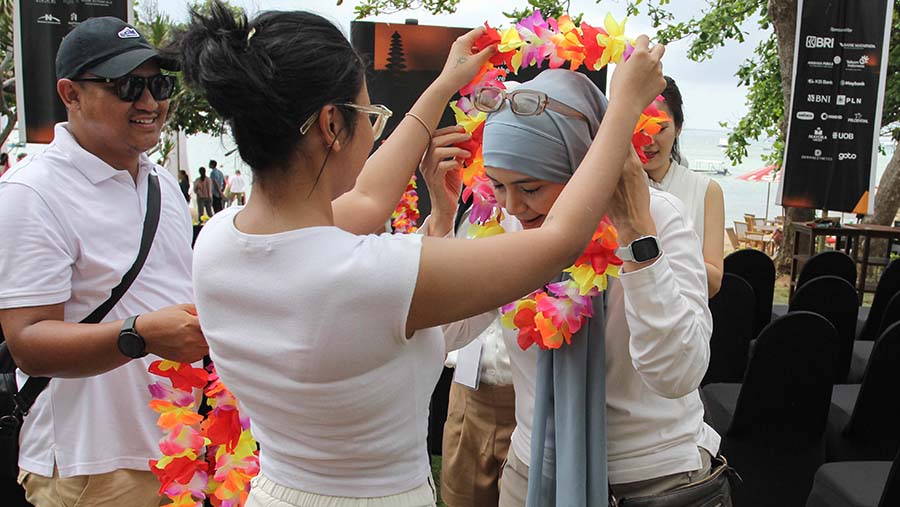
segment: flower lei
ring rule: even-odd
[[[391,225],[394,232],[401,233],[414,233],[417,229],[417,222],[420,216],[418,208],[417,179],[415,173],[411,178],[407,188],[402,197],[400,202],[391,217]]]
[[[607,13],[602,29],[583,22],[577,27],[568,15],[544,19],[538,10],[515,25],[502,31],[485,24],[486,31],[475,43],[477,51],[496,44],[498,50],[470,83],[460,89],[461,98],[450,105],[457,121],[472,138],[456,145],[472,154],[460,170],[464,186],[463,199],[472,198],[469,237],[480,238],[503,233],[503,213],[493,193],[493,187],[485,173],[482,149],[484,125],[487,115],[474,107],[475,90],[486,85],[506,89],[503,80],[510,72],[516,74],[521,67],[535,66],[539,68],[546,62],[550,68],[559,68],[569,61],[571,71],[583,65],[592,70],[599,70],[610,63],[618,63],[628,58],[634,50],[633,41],[624,34],[625,19],[620,23]],[[593,313],[592,298],[607,288],[607,276],[617,276],[622,261],[614,254],[617,247],[617,231],[605,216],[586,250],[573,266],[565,270],[570,277],[503,307],[502,323],[509,328],[518,329],[518,343],[523,350],[535,344],[544,349],[555,349],[571,342],[571,337]],[[660,131],[659,124],[669,119],[652,104],[644,112],[634,130],[632,142],[642,162],[648,161],[640,148],[653,142],[651,137]]]
[[[151,373],[169,379],[169,384],[159,380],[148,387],[153,398],[149,406],[159,414],[157,425],[166,432],[158,445],[163,456],[158,460],[150,460],[150,468],[160,482],[160,494],[169,497],[172,507],[202,507],[207,497],[215,507],[237,507],[245,504],[249,491],[249,480],[259,472],[257,445],[250,432],[249,419],[240,416],[237,401],[219,379],[213,364],[206,369],[167,360],[159,360],[152,363],[149,369]],[[194,409],[197,399],[194,393],[194,388],[203,388],[210,410],[205,418]]]

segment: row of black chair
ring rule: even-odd
[[[702,388],[708,422],[723,438],[721,450],[744,478],[745,484],[738,492],[739,506],[802,505],[810,491],[816,469],[826,461],[891,460],[900,447],[900,406],[893,402],[896,386],[900,385],[900,322],[890,326],[875,343],[871,360],[860,385],[834,385],[839,338],[834,326],[819,314],[798,310],[777,319],[768,325],[756,340],[741,383],[711,383]]]
[[[866,322],[877,341],[857,341],[858,303],[855,263],[843,253],[830,251],[810,259],[804,267],[786,316],[771,321],[775,270],[767,255],[749,250],[737,252],[726,258],[722,290],[709,302],[714,321],[710,363],[702,391],[709,423],[723,436],[722,451],[745,478],[746,484],[738,492],[738,505],[804,505],[809,497],[810,506],[838,505],[817,503],[823,492],[810,493],[815,475],[817,488],[836,488],[835,471],[873,468],[882,472],[868,474],[879,486],[875,499],[891,501],[890,487],[885,487],[887,473],[900,445],[900,408],[891,402],[894,387],[900,385],[900,283],[900,261],[892,262],[884,271]],[[816,472],[825,461],[883,460],[863,466],[833,464]],[[852,496],[856,483],[851,482],[841,494]],[[858,504],[875,507],[877,502]],[[848,380],[857,385],[839,385]]]

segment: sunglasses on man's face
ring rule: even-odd
[[[115,94],[119,99],[128,102],[135,102],[142,96],[145,88],[149,89],[150,93],[155,100],[160,101],[166,100],[170,98],[177,82],[174,76],[159,74],[147,77],[133,75],[129,74],[119,78],[84,77],[73,79],[71,81],[86,82],[112,83]]]

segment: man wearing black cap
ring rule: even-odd
[[[54,140],[43,152],[12,168],[0,183],[0,215],[17,219],[0,221],[0,235],[9,247],[0,258],[0,320],[10,351],[24,374],[52,378],[26,417],[20,437],[19,478],[29,501],[37,507],[77,505],[147,507],[159,505],[158,484],[147,462],[158,457],[161,432],[156,426],[147,386],[160,379],[147,372],[150,362],[161,357],[179,361],[198,361],[208,351],[191,303],[191,220],[175,178],[143,154],[158,143],[175,81],[160,70],[172,68],[133,27],[116,18],[92,18],[80,24],[61,42],[56,63],[58,93],[68,112],[68,121],[55,126]],[[79,324],[103,304],[137,262],[140,243],[149,236],[153,241],[136,278],[99,324]],[[143,232],[148,208],[160,210],[156,234]]]

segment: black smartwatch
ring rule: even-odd
[[[624,261],[641,262],[645,262],[657,258],[662,252],[656,237],[652,236],[643,236],[633,241],[627,246],[618,248],[616,252],[617,256]]]
[[[131,316],[125,320],[118,336],[117,345],[120,352],[124,355],[130,358],[140,358],[147,355],[146,348],[146,344],[144,338],[135,330],[135,322],[138,316]]]

